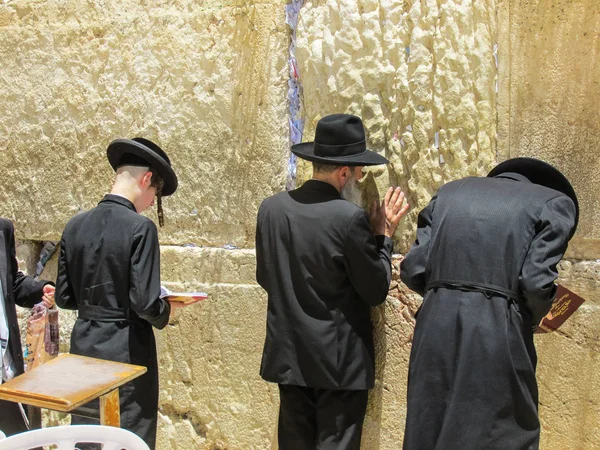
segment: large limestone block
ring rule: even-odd
[[[206,301],[177,312],[166,329],[156,332],[160,370],[159,448],[164,450],[188,448],[200,449],[259,450],[276,448],[278,394],[276,386],[265,382],[258,375],[265,333],[266,294],[255,282],[255,254],[253,250],[178,247],[166,246],[161,249],[162,282],[174,289],[207,291],[210,296]],[[600,446],[600,441],[595,425],[600,419],[600,408],[593,398],[598,388],[599,313],[598,306],[600,263],[591,261],[562,261],[561,266],[561,281],[577,290],[588,302],[555,334],[536,337],[539,358],[540,412],[542,427],[542,449],[547,450],[594,448]],[[370,395],[364,429],[363,450],[389,450],[401,448],[406,414],[406,385],[415,313],[422,300],[398,281],[399,258],[395,258],[392,284],[387,302],[373,310],[376,357],[376,384]],[[69,335],[75,319],[74,312],[61,311],[61,351],[68,351]],[[39,247],[35,242],[19,245],[19,260],[33,265]],[[55,279],[57,254],[46,265],[42,278]],[[55,414],[46,417],[46,424],[65,423],[69,418]],[[22,310],[21,315],[23,325],[28,311]]]
[[[563,260],[559,266],[559,272],[560,276],[559,281],[585,299],[587,305],[591,304],[600,305],[600,260],[591,261]]]
[[[177,314],[163,331],[157,332],[160,372],[160,406],[158,448],[179,448],[212,449],[216,448],[261,450],[270,448],[276,429],[278,394],[276,386],[265,382],[258,376],[265,330],[265,297],[258,285],[252,286],[219,284],[205,287],[211,296],[201,304],[192,306]]]
[[[170,246],[161,246],[161,277],[167,286],[173,282],[182,284],[184,288],[190,291],[196,290],[201,286],[212,283],[220,283],[236,285],[256,285],[255,272],[256,274],[255,251],[247,249],[197,248]]]
[[[541,448],[550,450],[569,449],[591,449],[600,448],[600,435],[597,424],[600,419],[600,404],[597,399],[597,393],[600,388],[600,347],[598,343],[600,339],[600,305],[584,305],[563,326],[559,331],[536,338],[536,345],[538,353],[538,374],[540,409],[540,419],[542,427]]]
[[[499,2],[499,51],[502,94],[498,103],[499,155],[503,158],[522,156],[534,156],[545,160],[560,168],[571,181],[578,195],[581,211],[580,224],[576,235],[570,246],[570,253],[574,258],[591,259],[600,257],[600,160],[597,155],[600,144],[600,82],[600,65],[597,60],[600,49],[600,3],[595,0],[533,0],[504,0]]]
[[[338,0],[307,1],[300,12],[297,34],[297,56],[304,93],[305,140],[312,140],[317,120],[328,114],[343,112],[352,113],[362,117],[368,134],[368,146],[390,159],[390,166],[373,168],[363,183],[369,199],[382,192],[389,184],[399,185],[407,191],[412,210],[402,223],[396,235],[402,249],[407,249],[413,238],[417,214],[442,183],[465,176],[486,174],[496,160],[496,69],[494,56],[496,17],[494,0],[457,2],[447,0],[410,2]],[[301,180],[310,176],[310,171],[302,164],[299,171]]]
[[[536,346],[538,353],[538,374],[540,409],[540,419],[542,427],[541,448],[545,450],[590,449],[600,448],[600,436],[597,425],[600,420],[600,404],[597,400],[597,393],[600,388],[600,309],[600,261],[563,261],[561,265],[560,280],[583,297],[586,301],[564,324],[561,328],[552,334],[536,336]]]
[[[109,188],[113,174],[105,158],[105,148],[112,139],[140,135],[157,141],[169,154],[181,181],[177,194],[164,202],[166,225],[161,232],[162,243],[251,246],[255,224],[255,214],[261,199],[284,187],[287,166],[288,140],[286,99],[288,31],[281,1],[228,2],[177,0],[172,2],[123,0],[98,2],[21,0],[0,4],[0,59],[3,65],[0,80],[0,166],[4,170],[0,185],[0,215],[13,218],[25,239],[57,239],[68,219],[79,211],[88,209],[95,205]]]
[[[276,426],[278,395],[276,386],[264,382],[258,375],[265,333],[266,294],[255,282],[255,252],[250,250],[188,248],[174,247],[162,247],[161,256],[162,278],[165,285],[177,290],[200,290],[209,293],[209,298],[200,304],[193,305],[177,313],[165,329],[156,333],[158,345],[161,383],[158,448],[231,449],[270,449]]]

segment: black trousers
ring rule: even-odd
[[[27,428],[19,407],[17,403],[0,400],[0,429],[6,436],[10,436],[16,434],[27,431]]]
[[[359,450],[368,397],[368,390],[327,390],[280,384],[280,407],[278,431],[279,450]]]

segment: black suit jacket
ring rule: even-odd
[[[260,374],[266,381],[325,389],[345,389],[358,390],[371,388],[374,384],[374,350],[370,309],[386,300],[391,278],[391,254],[393,246],[391,239],[383,236],[373,237],[367,213],[361,208],[341,198],[337,190],[328,183],[310,179],[299,189],[278,194],[264,200],[258,212],[256,240],[257,266],[257,282],[268,292],[267,332]]]
[[[158,403],[158,367],[153,327],[161,329],[168,325],[170,304],[160,297],[160,252],[157,229],[151,220],[137,213],[132,202],[121,196],[109,194],[95,208],[75,216],[67,224],[62,235],[56,287],[56,302],[59,307],[78,310],[78,316],[71,334],[71,353],[115,361],[146,366],[148,371],[143,376],[120,388],[121,426],[137,434],[154,449]]]
[[[37,281],[19,271],[16,257],[14,231],[12,223],[8,219],[0,218],[0,231],[2,235],[0,239],[0,274],[7,317],[9,330],[9,342],[8,349],[16,367],[16,375],[21,374],[24,370],[23,355],[15,305],[30,308],[41,301],[43,286],[49,282]]]
[[[59,307],[78,310],[78,318],[71,334],[71,353],[146,366],[151,362],[156,363],[152,326],[162,329],[168,323],[170,308],[168,302],[160,298],[160,252],[156,226],[151,220],[137,213],[133,204],[123,197],[108,194],[96,208],[71,218],[62,235],[56,287],[56,302]]]
[[[419,216],[417,239],[402,262],[401,278],[410,288],[423,295],[428,284],[441,281],[476,283],[496,286],[515,293],[532,316],[533,323],[537,324],[550,310],[556,289],[554,282],[558,275],[557,266],[567,248],[569,236],[574,225],[575,207],[570,198],[560,192],[532,183],[519,173],[505,173],[493,178],[479,178],[473,177],[455,181],[442,186]]]
[[[505,173],[493,178],[468,178],[451,182],[441,187],[425,209],[419,213],[417,238],[401,265],[401,279],[412,289],[425,296],[416,322],[409,365],[406,426],[403,450],[417,450],[439,448],[470,450],[538,449],[539,444],[538,391],[535,376],[537,359],[533,338],[533,327],[550,309],[555,293],[554,281],[557,277],[557,266],[565,251],[574,225],[575,207],[571,199],[557,191],[534,184],[519,174]]]

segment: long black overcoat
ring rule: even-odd
[[[361,208],[341,198],[335,187],[322,181],[309,180],[300,188],[290,192],[279,193],[263,201],[259,209],[256,235],[257,279],[268,295],[267,328],[260,374],[265,380],[278,383],[324,389],[366,390],[374,386],[374,350],[370,307],[380,304],[386,299],[391,278],[391,264],[392,240],[384,236],[373,236],[367,213]]]
[[[15,305],[31,308],[42,300],[43,286],[49,282],[36,281],[31,277],[24,275],[18,268],[15,249],[14,227],[9,220],[0,217],[0,278],[2,286],[4,301],[4,310],[7,317],[7,322],[9,329],[8,350],[15,365],[16,375],[22,374],[24,370],[24,365],[18,321]],[[26,430],[26,426],[16,403],[0,401],[0,429],[7,435],[15,434]]]
[[[539,447],[538,392],[535,376],[536,356],[533,340],[533,327],[549,310],[555,295],[554,281],[557,277],[557,265],[565,252],[575,217],[575,206],[569,198],[559,192],[531,183],[521,175],[506,173],[494,178],[468,178],[443,185],[419,216],[417,238],[401,265],[401,279],[412,289],[425,296],[417,318],[409,369],[408,405],[404,450],[531,450]]]
[[[155,445],[158,402],[158,372],[155,340],[152,326],[161,329],[167,325],[170,311],[168,302],[160,298],[160,252],[156,226],[151,220],[137,213],[133,204],[123,197],[109,194],[93,209],[75,216],[69,221],[62,235],[56,289],[56,303],[62,308],[78,310],[78,316],[71,335],[71,353],[145,366],[149,372],[120,388],[121,427],[132,431],[144,439],[152,449]],[[83,423],[88,421],[74,417],[72,423]]]

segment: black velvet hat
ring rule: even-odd
[[[562,193],[569,197],[574,203],[576,210],[574,225],[571,236],[574,234],[577,227],[579,216],[579,207],[576,194],[572,186],[566,177],[557,169],[551,165],[543,161],[534,158],[522,157],[508,159],[496,166],[488,175],[488,177],[494,177],[509,172],[518,173],[524,176],[533,183],[553,189]]]
[[[164,183],[161,191],[162,196],[168,196],[174,193],[178,186],[178,180],[167,155],[160,147],[151,141],[143,138],[136,137],[132,139],[118,139],[111,142],[107,149],[107,156],[110,163],[115,171],[119,166],[128,165],[146,165],[157,171]]]
[[[291,151],[300,158],[310,161],[324,164],[346,166],[365,166],[386,164],[390,162],[384,157],[373,151],[367,149],[364,129],[361,119],[357,116],[346,114],[334,114],[322,118],[317,124],[314,142],[310,142],[293,145]]]

